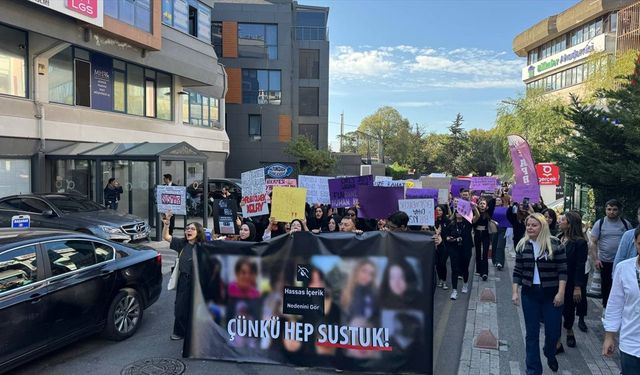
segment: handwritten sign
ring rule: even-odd
[[[449,177],[431,177],[422,176],[420,179],[423,188],[445,189],[449,190],[450,186],[451,178]]]
[[[496,177],[492,177],[472,177],[471,180],[470,189],[476,191],[486,191],[491,192],[495,191],[497,185],[497,181]]]
[[[393,180],[393,177],[389,176],[374,176],[374,186],[379,186],[375,184],[380,181],[389,181]]]
[[[457,204],[456,209],[459,214],[464,217],[467,221],[471,223],[473,219],[473,214],[471,204],[470,202],[462,199],[457,199]]]
[[[399,210],[405,212],[409,217],[409,225],[435,225],[434,204],[434,199],[403,199],[398,201]]]
[[[242,189],[243,196],[241,202],[243,217],[250,217],[263,215],[267,215],[269,211],[267,203],[267,199],[264,168],[259,168],[254,170],[241,173]]]
[[[273,188],[272,203],[272,209],[271,216],[280,222],[289,222],[294,219],[305,219],[305,206],[307,190],[305,188],[287,187],[276,186]]]
[[[366,176],[362,176],[342,178],[331,179],[328,181],[329,185],[330,197],[331,204],[333,208],[342,208],[355,206],[358,202],[358,186],[373,186],[373,175],[368,175]]]
[[[169,210],[171,210],[173,214],[182,215],[186,215],[186,187],[182,186],[170,186],[160,185],[156,187],[156,192],[157,212],[161,213],[165,213]]]
[[[273,189],[273,187],[277,186],[288,187],[297,187],[297,180],[295,179],[279,178],[269,178],[265,179],[266,186],[266,190],[267,194],[271,194]]]
[[[306,202],[312,204],[318,203],[323,204],[330,204],[330,196],[328,180],[331,178],[322,176],[316,176],[298,175],[298,186],[307,189]]]
[[[386,187],[405,187],[407,181],[403,180],[382,180],[376,181],[374,180],[373,186]]]

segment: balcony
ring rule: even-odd
[[[300,41],[328,41],[328,27],[310,26],[294,26],[294,39]]]

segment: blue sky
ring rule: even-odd
[[[329,141],[334,151],[338,149],[336,136],[340,133],[340,113],[344,111],[345,132],[354,131],[364,117],[375,112],[380,106],[391,105],[413,124],[418,124],[427,131],[444,132],[458,112],[463,113],[465,129],[479,128],[488,129],[494,126],[497,103],[523,92],[524,86],[521,80],[521,70],[527,62],[512,52],[512,41],[516,35],[548,16],[558,13],[579,2],[572,0],[298,0],[303,5],[330,6],[329,23],[329,38],[331,47],[329,104]]]

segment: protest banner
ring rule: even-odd
[[[434,177],[420,176],[420,180],[422,183],[422,188],[446,189],[449,191],[450,187],[451,177]]]
[[[407,189],[418,188],[422,188],[422,182],[419,180],[405,180],[405,188]]]
[[[398,201],[399,210],[405,212],[409,217],[409,225],[427,225],[434,226],[435,222],[434,199],[402,199]]]
[[[382,180],[376,181],[374,180],[373,186],[382,187],[405,187],[406,184],[406,180]]]
[[[379,186],[375,184],[380,181],[389,181],[393,180],[393,177],[389,176],[374,176],[374,186]]]
[[[454,198],[459,197],[460,197],[460,190],[463,189],[469,189],[469,188],[471,181],[469,180],[463,180],[455,179],[451,181],[451,186],[450,191],[452,195]]]
[[[538,185],[534,186],[535,185],[526,185],[521,184],[517,185],[512,185],[512,202],[516,202],[521,203],[523,202],[524,198],[529,198],[529,203],[535,203],[540,202],[540,189]]]
[[[307,194],[306,199],[307,203],[312,204],[320,203],[321,204],[330,204],[330,197],[328,181],[329,181],[330,177],[320,176],[316,176],[298,175],[298,186],[307,189]]]
[[[473,219],[473,215],[471,203],[468,201],[461,199],[457,199],[457,204],[456,209],[458,213],[462,216],[469,222],[471,223]]]
[[[368,186],[358,186],[358,194],[359,208],[357,213],[359,218],[368,218],[375,219],[386,218],[398,210],[398,200],[404,198],[404,187],[390,187]]]
[[[511,208],[507,207],[495,207],[494,211],[494,215],[492,216],[493,220],[495,220],[500,228],[510,228],[513,226],[510,222],[507,217],[507,210]]]
[[[266,192],[267,194],[271,194],[273,190],[273,187],[277,186],[286,187],[296,187],[298,186],[297,181],[296,179],[286,178],[266,178],[265,181],[266,188]]]
[[[165,213],[170,209],[174,215],[186,215],[186,187],[182,186],[176,186],[158,185],[156,188],[156,192],[157,212],[161,213]]]
[[[192,304],[190,322],[183,349],[183,356],[190,358],[293,365],[308,367],[332,368],[350,371],[371,371],[387,373],[433,373],[433,321],[434,259],[435,247],[431,236],[421,233],[375,231],[357,235],[349,233],[315,235],[308,232],[297,232],[292,235],[280,236],[266,242],[214,241],[199,244],[193,258]],[[355,288],[359,270],[365,268],[372,272],[371,287]],[[406,288],[395,288],[389,274],[403,278]]]
[[[540,189],[536,169],[531,153],[529,145],[526,140],[517,135],[509,135],[507,138],[513,166],[514,176],[515,183],[512,190],[512,197],[515,202],[521,202],[525,197],[529,199],[530,203],[535,203],[540,202]]]
[[[238,229],[236,224],[237,210],[237,202],[232,199],[215,199],[213,207],[214,229],[215,233],[225,235],[238,233]]]
[[[438,189],[424,188],[414,188],[405,190],[405,195],[406,199],[432,199],[437,201],[439,193]],[[447,192],[448,194],[448,189]]]
[[[330,179],[328,180],[329,186],[331,206],[334,208],[339,208],[354,207],[358,202],[358,193],[357,186],[373,186],[373,176],[369,175],[364,176],[350,177]]]
[[[449,193],[450,195],[449,189],[438,189],[438,204],[448,204],[449,202]]]
[[[264,168],[259,168],[254,170],[241,173],[242,189],[243,196],[241,202],[242,212],[244,217],[250,217],[270,214],[267,202],[267,198],[265,180],[265,173]]]
[[[469,189],[476,191],[481,191],[494,192],[498,185],[496,177],[489,176],[485,177],[472,177]]]
[[[305,188],[287,187],[276,186],[273,188],[271,212],[271,217],[273,217],[279,222],[289,222],[295,219],[305,219],[305,206],[307,190]]]

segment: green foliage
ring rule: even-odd
[[[307,175],[332,175],[336,164],[336,161],[328,150],[317,150],[314,145],[306,136],[300,136],[291,140],[284,148],[284,152],[289,155],[298,158],[300,162],[300,173]]]
[[[597,93],[603,90],[613,90],[617,88],[626,81],[628,76],[633,73],[638,53],[636,50],[630,50],[618,55],[613,61],[610,55],[605,52],[598,52],[591,55],[587,62],[591,67],[594,72],[586,82],[586,86],[588,95],[584,100],[590,103],[594,101],[597,97]]]
[[[405,179],[407,175],[409,169],[407,167],[403,166],[402,166],[396,162],[393,163],[393,164],[388,167],[387,168],[386,174],[392,176],[394,180],[395,179]]]
[[[401,116],[399,112],[394,108],[387,106],[378,109],[375,113],[364,118],[359,126],[358,131],[365,141],[361,142],[358,152],[362,155],[367,155],[374,152],[372,147],[376,147],[376,152],[381,163],[385,158],[402,163],[406,162],[407,156],[407,146],[410,136],[410,128],[409,121]]]

